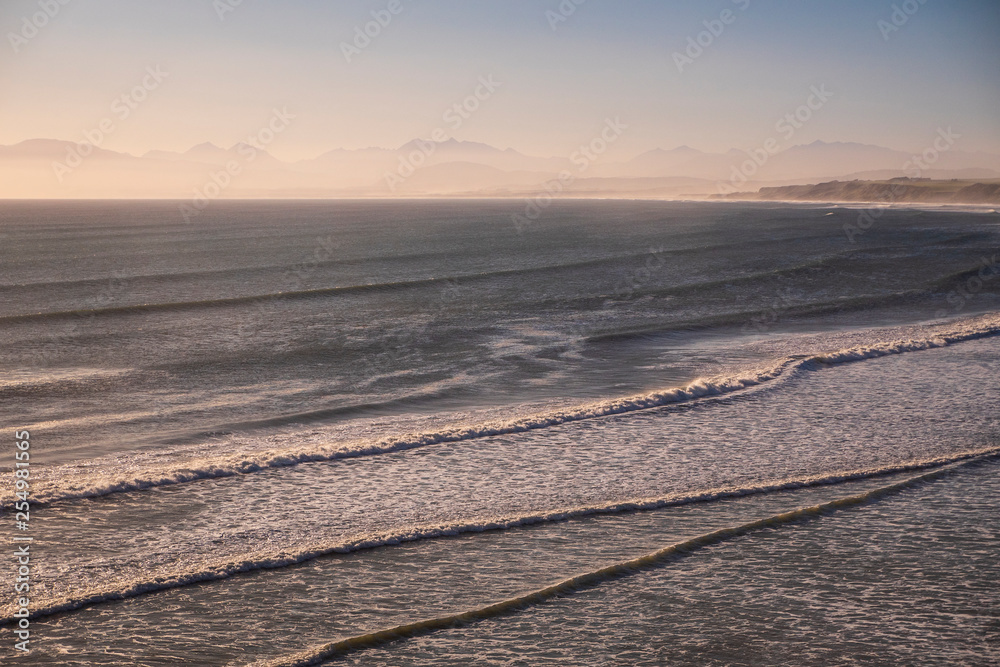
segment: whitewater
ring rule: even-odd
[[[755,664],[769,660],[847,664],[858,654],[880,664],[991,664],[1000,649],[996,620],[1000,430],[1000,282],[983,263],[1000,247],[1000,218],[993,211],[891,208],[853,244],[841,234],[850,209],[796,204],[559,201],[528,229],[510,225],[511,202],[217,202],[194,226],[182,223],[168,202],[6,202],[1,209],[0,387],[8,436],[0,446],[0,474],[11,479],[15,431],[31,431],[32,632],[39,637],[27,665],[260,665]],[[13,537],[14,486],[0,485],[5,535]],[[0,597],[0,623],[10,630],[17,607],[12,595]]]

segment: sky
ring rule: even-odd
[[[38,137],[79,141],[105,126],[101,147],[140,155],[151,149],[182,151],[206,141],[227,147],[259,133],[279,111],[289,121],[267,149],[281,159],[305,159],[335,148],[397,147],[417,137],[446,136],[539,155],[566,156],[598,134],[610,118],[628,127],[615,147],[624,158],[651,149],[686,145],[705,151],[753,148],[774,137],[788,142],[853,141],[917,152],[931,144],[938,129],[950,127],[962,137],[959,148],[1000,153],[1000,8],[998,0],[671,0],[29,0],[3,0],[0,15],[0,146]],[[777,122],[798,111],[792,137]]]

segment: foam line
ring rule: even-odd
[[[737,526],[720,529],[666,547],[631,560],[619,562],[594,571],[575,576],[546,587],[481,608],[401,625],[387,629],[354,636],[277,659],[254,662],[255,667],[309,667],[344,654],[385,645],[391,643],[503,616],[616,579],[627,577],[686,557],[702,549],[760,531],[812,519],[841,510],[859,506],[892,496],[912,487],[935,480],[949,471],[949,467],[928,472],[876,489],[824,503],[774,515]]]
[[[332,544],[322,544],[290,553],[286,550],[251,560],[221,562],[206,566],[201,570],[158,577],[152,580],[127,582],[40,604],[33,608],[30,618],[34,619],[62,612],[72,611],[102,603],[124,600],[156,592],[204,582],[222,580],[241,573],[292,566],[326,556],[349,553],[411,542],[457,536],[463,534],[505,530],[526,526],[564,521],[598,515],[640,512],[772,493],[839,484],[918,470],[935,470],[958,463],[1000,456],[1000,447],[959,453],[951,456],[920,460],[894,466],[785,480],[755,486],[714,489],[694,494],[674,495],[598,505],[593,505],[479,521],[415,527],[407,532],[369,535]],[[0,627],[11,623],[14,619],[10,615],[0,617]]]
[[[75,487],[69,480],[38,481],[33,487],[33,504],[43,505],[58,501],[73,500],[152,488],[205,479],[227,477],[302,464],[393,453],[432,445],[462,442],[496,436],[516,434],[579,421],[624,414],[707,397],[715,397],[756,386],[780,377],[788,368],[801,365],[804,360],[786,360],[773,368],[741,376],[712,381],[700,380],[686,387],[640,396],[615,399],[605,402],[590,404],[566,411],[537,414],[516,420],[491,422],[427,433],[420,433],[347,446],[339,445],[309,449],[284,449],[219,457],[198,461],[186,461],[174,468],[140,471],[136,477],[100,478]],[[14,499],[11,491],[5,489],[0,498],[0,507],[10,507]]]
[[[993,315],[981,319],[981,324],[971,324],[924,339],[897,340],[839,350],[806,358],[785,358],[772,366],[734,376],[698,380],[687,387],[587,404],[573,409],[533,415],[517,420],[486,423],[434,432],[408,435],[348,446],[341,445],[306,449],[282,449],[188,461],[171,468],[144,470],[131,477],[118,476],[73,482],[68,480],[38,481],[33,488],[33,503],[40,505],[172,485],[206,479],[229,477],[302,464],[393,453],[432,445],[463,442],[489,437],[516,434],[581,421],[631,413],[705,398],[722,396],[766,384],[780,378],[793,376],[796,371],[943,347],[1000,334],[1000,316]],[[0,508],[11,507],[14,501],[13,490],[0,490]]]

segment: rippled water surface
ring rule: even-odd
[[[850,244],[841,229],[858,211],[807,206],[614,202],[559,202],[530,230],[517,230],[505,202],[218,203],[193,226],[181,225],[168,203],[5,203],[1,209],[0,391],[16,428],[31,431],[34,647],[25,665],[294,664],[422,665],[995,664],[998,655],[997,514],[1000,395],[1000,331],[996,287],[982,266],[1000,245],[1000,217],[982,212],[889,210],[867,234]],[[693,539],[687,552],[513,605],[520,596]],[[396,642],[357,639],[395,625],[409,628]],[[709,540],[714,531],[766,520],[768,525]],[[791,520],[783,513],[826,503],[828,509]],[[0,447],[0,470],[14,460],[9,437]],[[457,627],[448,619],[472,609],[478,621]],[[0,598],[0,617],[10,620],[11,601]]]

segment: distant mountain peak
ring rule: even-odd
[[[703,152],[686,145],[681,145],[671,149],[655,148],[645,152],[641,155],[665,155],[688,154],[700,154]]]
[[[799,144],[792,147],[801,149],[806,148],[819,148],[828,147],[851,148],[858,148],[884,150],[893,150],[882,146],[871,144],[856,142],[835,141],[831,142],[821,140],[817,140],[807,144]]]
[[[428,144],[434,145],[436,148],[453,149],[480,150],[491,152],[503,152],[502,150],[485,143],[469,141],[464,141],[453,138],[449,138],[440,142],[429,139],[415,139],[401,146],[398,150],[403,151],[417,149]]]
[[[146,196],[183,196],[187,193],[177,183],[200,182],[208,171],[235,161],[247,168],[235,193],[368,195],[386,192],[386,174],[402,173],[401,158],[412,171],[403,190],[410,195],[493,192],[506,196],[516,192],[530,193],[573,166],[570,158],[529,156],[515,150],[436,134],[440,142],[419,138],[397,149],[335,149],[313,159],[288,162],[241,141],[225,148],[207,141],[182,152],[153,150],[140,157],[98,148],[88,151],[88,175],[73,176],[69,186],[87,194],[120,196],[121,169],[127,166],[133,176],[128,193]],[[748,151],[704,152],[685,144],[670,148],[656,148],[624,161],[607,160],[594,166],[588,177],[587,192],[649,196],[677,194],[681,181],[686,195],[718,191],[719,185],[745,179],[752,187],[851,180],[871,175],[880,179],[900,177],[911,154],[868,143],[818,140],[797,144],[770,155],[765,164],[748,161]],[[34,188],[36,192],[64,196],[68,191],[52,180],[52,162],[66,162],[68,154],[80,151],[79,142],[40,138],[0,147],[0,191],[15,194]],[[943,154],[928,177],[996,178],[1000,173],[1000,155],[952,150]],[[90,181],[107,183],[92,191],[87,189]]]
[[[23,157],[38,157],[48,159],[64,159],[68,151],[77,153],[81,150],[80,146],[87,142],[44,138],[34,138],[25,140],[13,145],[5,146],[0,146],[0,150],[9,155],[15,155]],[[130,154],[103,148],[96,146],[86,153],[87,156],[99,156],[105,158],[134,158]]]
[[[73,143],[62,140],[43,138],[34,138],[25,140],[13,145],[13,147],[42,147],[61,146]]]
[[[189,149],[186,153],[204,153],[208,152],[217,153],[223,153],[227,150],[218,146],[211,142],[204,142]]]

